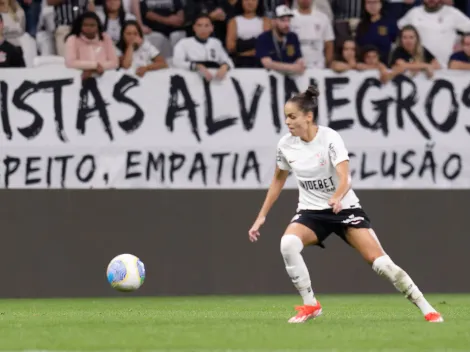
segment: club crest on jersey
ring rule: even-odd
[[[325,166],[326,164],[326,160],[324,156],[320,153],[317,153],[316,156],[319,160],[320,167],[321,166]]]

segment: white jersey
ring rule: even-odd
[[[324,50],[325,46],[325,42],[331,42],[335,40],[334,30],[328,16],[314,8],[310,14],[301,14],[298,10],[294,10],[294,16],[291,20],[291,31],[297,34],[301,47],[302,55],[308,68],[316,68],[321,69],[325,68],[325,55]]]
[[[311,142],[307,142],[303,141],[298,137],[293,136],[289,133],[281,138],[278,144],[277,155],[277,164],[280,169],[285,170],[291,170],[296,178],[299,190],[299,197],[298,210],[315,210],[332,209],[328,204],[328,200],[333,196],[339,183],[338,177],[335,169],[338,164],[343,161],[349,160],[348,152],[341,137],[337,131],[325,126],[319,126],[317,134]],[[341,202],[343,209],[354,207],[360,207],[359,200],[354,191],[351,188],[344,197]]]

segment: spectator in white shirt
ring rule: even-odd
[[[312,6],[312,0],[297,0],[298,9],[294,10],[294,16],[291,20],[291,28],[292,32],[296,33],[300,41],[302,54],[307,68],[315,68],[322,69],[329,66],[333,60],[334,50],[334,43],[335,37],[332,25],[327,15]]]
[[[470,18],[454,7],[443,4],[443,0],[424,0],[424,4],[413,8],[402,18],[398,22],[398,27],[401,29],[408,25],[412,25],[417,29],[423,45],[436,57],[442,67],[446,67],[455,45],[459,39],[456,31],[466,32],[470,32]]]
[[[143,77],[147,72],[167,68],[168,66],[165,60],[158,50],[151,43],[144,39],[141,27],[137,21],[127,21],[123,25],[121,37],[117,45],[117,53],[119,57],[120,67],[126,70],[130,70],[140,77]]]
[[[121,0],[106,0],[102,10],[97,10],[96,12],[101,21],[101,22],[106,33],[110,36],[114,43],[117,43],[120,39],[122,27],[125,21],[131,20],[135,20],[135,16],[125,11]]]
[[[196,19],[193,25],[195,36],[182,39],[177,43],[174,49],[173,65],[178,68],[199,72],[208,82],[214,78],[208,68],[217,68],[215,78],[220,80],[224,78],[228,70],[235,66],[219,39],[211,37],[214,29],[211,19],[208,15],[203,14]]]

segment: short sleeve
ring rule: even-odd
[[[147,49],[149,60],[149,61],[153,61],[159,54],[160,56],[160,51],[152,44],[149,42],[147,42]]]
[[[278,144],[277,152],[277,156],[276,160],[277,162],[277,166],[282,170],[290,170],[291,168],[286,159],[279,145]]]
[[[344,161],[349,160],[349,156],[343,140],[339,133],[333,130],[330,133],[328,140],[328,151],[330,160],[334,167],[335,167],[340,163]]]

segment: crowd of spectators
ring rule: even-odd
[[[384,82],[407,71],[413,74],[423,71],[430,77],[436,69],[470,70],[470,1],[446,0],[17,0],[0,0],[0,67],[35,67],[45,65],[60,65],[81,70],[83,78],[101,74],[107,70],[123,69],[142,77],[148,71],[174,67],[200,72],[207,80],[223,78],[231,68],[264,68],[288,74],[302,74],[306,68],[329,68],[337,72],[352,70],[378,70]],[[211,75],[210,68],[217,68],[216,73]]]

